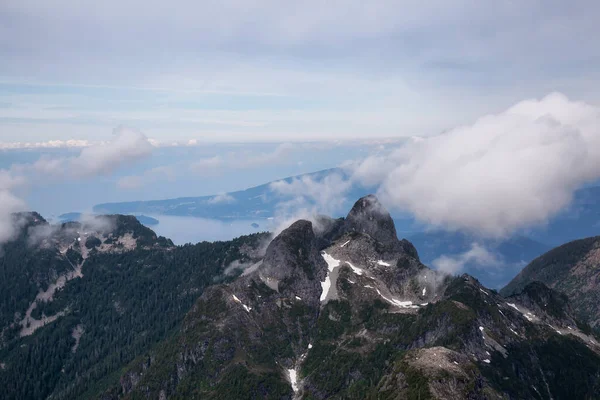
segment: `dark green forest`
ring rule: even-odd
[[[224,269],[236,259],[244,263],[252,260],[239,249],[246,246],[257,247],[267,234],[244,236],[228,242],[201,243],[194,245],[174,246],[166,239],[157,237],[143,226],[134,224],[138,245],[135,250],[116,253],[99,252],[92,249],[82,268],[83,277],[72,280],[54,296],[54,302],[40,303],[32,316],[39,318],[43,314],[50,316],[62,311],[66,314],[27,337],[19,338],[20,326],[13,325],[15,312],[23,314],[40,289],[44,289],[56,276],[72,267],[70,258],[77,261],[78,252],[61,256],[56,249],[32,249],[27,241],[26,233],[4,247],[4,253],[0,260],[0,326],[4,327],[0,361],[8,367],[0,371],[1,398],[10,399],[39,399],[51,396],[57,399],[85,398],[95,396],[107,386],[118,382],[122,367],[167,337],[174,331],[206,286],[233,278],[224,274]],[[76,341],[72,336],[73,329],[81,324],[83,331],[77,350],[73,351]],[[131,230],[131,221],[125,224],[116,224],[115,237]],[[91,241],[93,248],[98,241]]]

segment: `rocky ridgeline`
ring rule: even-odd
[[[600,381],[600,348],[596,340],[574,317],[566,298],[541,284],[531,285],[509,299],[482,286],[477,280],[467,275],[456,277],[445,276],[421,264],[416,249],[407,240],[398,240],[392,218],[373,195],[358,200],[345,219],[335,220],[322,217],[314,228],[309,221],[297,221],[271,242],[262,261],[233,282],[208,288],[188,314],[180,330],[173,338],[159,346],[140,362],[131,365],[117,386],[105,393],[105,398],[168,398],[172,397],[229,398],[360,398],[401,399],[405,398],[474,399],[507,398],[584,398],[598,392]],[[558,376],[570,376],[569,382],[563,382]]]

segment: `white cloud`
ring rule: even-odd
[[[9,170],[0,170],[0,243],[10,239],[16,231],[12,215],[16,211],[22,211],[25,207],[25,203],[15,195],[14,189],[19,186],[36,184],[36,182],[47,181],[49,177],[55,177],[61,180],[83,178],[110,173],[122,166],[137,160],[150,154],[153,147],[142,133],[130,129],[118,128],[112,141],[83,148],[78,156],[70,157],[59,157],[43,156],[35,162],[30,164],[13,164]]]
[[[90,176],[110,173],[124,164],[127,164],[147,156],[151,154],[153,147],[150,143],[145,135],[140,132],[126,128],[116,128],[114,139],[108,144],[84,148],[78,157],[70,160],[70,168],[76,176]]]
[[[90,145],[81,149],[79,155],[71,157],[56,157],[44,155],[32,164],[15,164],[12,168],[23,173],[29,172],[41,177],[52,176],[63,178],[83,178],[92,176],[109,174],[121,167],[132,163],[151,154],[153,147],[144,134],[132,129],[120,127],[115,130],[111,141]]]
[[[296,209],[310,209],[314,212],[323,213],[329,215],[334,214],[340,210],[346,199],[346,195],[348,191],[352,186],[352,182],[338,173],[333,173],[320,178],[314,178],[308,175],[303,176],[299,178],[294,178],[288,182],[284,180],[273,182],[269,188],[283,199],[279,206],[283,211]]]
[[[12,169],[8,170],[2,169],[0,172],[0,190],[10,190],[16,187],[24,184],[26,182],[22,176],[15,175]]]
[[[81,227],[74,227],[62,228],[60,224],[44,225],[39,225],[29,228],[27,234],[28,244],[32,246],[36,245],[54,235],[61,230],[68,235],[75,235],[81,230],[85,232],[107,233],[114,230],[116,221],[115,218],[107,216],[97,216],[89,214],[82,214],[78,220],[81,224]]]
[[[502,236],[520,228],[543,222],[570,203],[574,191],[584,183],[600,178],[600,108],[583,103],[571,101],[561,94],[554,93],[540,100],[529,100],[521,102],[501,113],[480,118],[473,124],[456,128],[441,135],[406,144],[388,156],[369,157],[356,168],[356,179],[369,182],[380,181],[379,194],[386,205],[409,211],[422,221],[452,229],[464,229],[490,236]]]
[[[9,240],[12,239],[15,234],[18,227],[15,225],[15,221],[13,217],[13,212],[22,211],[25,206],[24,202],[12,194],[10,191],[0,188],[0,244],[4,243]]]
[[[236,200],[234,197],[226,193],[221,193],[211,198],[206,202],[209,204],[230,204],[235,202]]]
[[[92,144],[87,140],[81,140],[71,139],[69,140],[53,140],[42,142],[0,142],[0,150],[25,149],[33,149],[60,148],[78,148],[90,146]]]
[[[486,249],[478,243],[472,243],[471,248],[466,252],[456,255],[449,256],[443,255],[432,261],[433,267],[440,271],[450,274],[456,274],[460,272],[469,264],[475,264],[481,268],[502,266],[502,262],[497,256]]]
[[[105,0],[101,5],[67,0],[53,1],[51,6],[16,0],[0,1],[0,21],[0,38],[12,38],[0,42],[0,75],[6,84],[31,84],[38,93],[28,96],[29,108],[14,107],[12,97],[28,93],[11,93],[0,100],[11,106],[0,109],[1,128],[18,140],[41,137],[51,131],[71,136],[64,131],[89,132],[117,121],[143,127],[150,136],[166,140],[191,136],[212,140],[288,140],[424,134],[429,135],[525,97],[557,90],[591,101],[600,101],[598,86],[600,50],[593,38],[598,36],[597,17],[600,7],[597,1],[583,0],[575,8],[564,2],[474,2],[466,0],[437,0],[425,3],[415,0],[366,2],[357,0],[343,2],[302,1],[292,6],[275,1],[260,1],[250,6],[244,1],[199,2],[181,0],[168,10],[154,2]],[[156,29],[156,20],[161,20],[161,29]],[[69,95],[72,99],[55,104]],[[129,32],[117,37],[113,32]]]
[[[14,189],[25,184],[25,179],[21,176],[15,175],[12,170],[0,170],[0,244],[1,244],[11,239],[16,233],[18,228],[12,215],[14,212],[21,211],[25,208],[25,203],[13,193]]]
[[[348,190],[352,187],[352,182],[338,173],[332,173],[322,177],[314,178],[310,176],[303,176],[299,178],[294,178],[289,182],[282,180],[271,183],[270,188],[280,199],[277,206],[271,231],[276,235],[288,227],[294,222],[300,219],[311,221],[315,230],[319,230],[321,221],[317,215],[334,215],[340,212],[349,211],[342,209],[347,199]]]

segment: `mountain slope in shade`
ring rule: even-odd
[[[542,282],[548,286],[565,294],[569,299],[578,318],[588,323],[595,328],[600,328],[600,236],[596,236],[571,242],[558,247],[537,258],[522,270],[501,292],[508,295],[518,292],[525,286],[534,281]]]
[[[84,221],[50,225],[38,213],[27,213],[14,216],[21,226],[19,237],[3,246],[3,253],[0,259],[0,399],[71,399],[92,398],[117,379],[122,368],[172,333],[181,322],[205,287],[230,278],[226,274],[237,266],[257,262],[262,256],[261,245],[270,238],[263,234],[241,237],[228,242],[200,243],[196,245],[176,246],[169,240],[158,236],[134,217],[117,215],[89,218]]]
[[[527,286],[517,295],[506,299],[469,276],[450,277],[439,274],[421,263],[416,250],[409,242],[397,240],[391,218],[373,196],[358,200],[346,220],[331,220],[326,229],[315,232],[308,221],[297,221],[270,244],[262,263],[248,270],[234,282],[211,287],[199,298],[176,334],[130,365],[117,384],[103,394],[104,399],[168,398],[239,399],[430,399],[591,398],[600,391],[600,349],[596,339],[580,329],[564,297],[541,284]]]

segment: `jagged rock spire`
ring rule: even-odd
[[[368,235],[382,245],[390,249],[398,247],[398,242],[397,234],[394,223],[389,213],[378,200],[376,196],[371,194],[361,198],[354,205],[346,218],[345,227],[345,232],[356,232]]]
[[[262,265],[259,269],[260,276],[278,282],[278,288],[280,292],[288,291],[306,296],[307,300],[312,299],[318,300],[320,293],[320,282],[326,277],[327,265],[318,250],[316,237],[313,231],[312,223],[305,220],[298,220],[275,237],[268,247]]]

